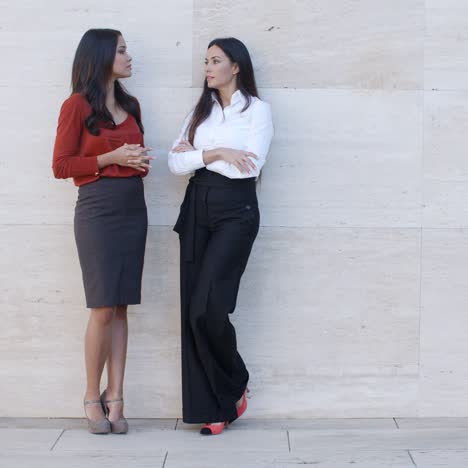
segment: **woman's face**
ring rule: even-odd
[[[239,68],[237,64],[232,62],[219,46],[214,45],[208,49],[205,61],[205,71],[208,88],[220,89],[229,85],[236,80],[236,76],[239,71]]]
[[[128,54],[126,45],[125,41],[122,36],[119,36],[117,45],[115,58],[114,60],[112,74],[115,79],[130,77],[132,74],[131,62],[132,60],[131,56]]]

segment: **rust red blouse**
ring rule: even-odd
[[[134,117],[129,114],[126,120],[113,129],[101,127],[99,136],[94,136],[85,128],[85,120],[92,111],[90,106],[84,97],[76,93],[70,96],[63,104],[60,112],[54,148],[52,165],[55,178],[68,178],[73,177],[76,187],[95,181],[101,177],[117,177],[146,176],[148,171],[142,172],[132,168],[113,164],[99,169],[97,161],[97,156],[107,153],[116,149],[126,143],[144,145],[143,136]]]

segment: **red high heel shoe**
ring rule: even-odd
[[[230,420],[229,423],[230,424],[244,414],[247,408],[247,394],[249,391],[248,387],[246,387],[246,389],[243,394],[242,397],[242,401],[241,406],[237,408],[237,417]]]
[[[216,424],[210,423],[203,425],[200,431],[200,434],[205,435],[218,435],[222,433],[224,429],[228,426],[228,422],[225,422],[221,424]]]

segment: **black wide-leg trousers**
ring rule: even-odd
[[[237,349],[236,332],[228,317],[235,309],[240,281],[248,260],[259,226],[259,214],[254,179],[230,179],[201,168],[190,181],[175,229],[179,233],[181,250],[180,280],[181,301],[182,362],[183,421],[187,423],[202,423],[226,421],[236,417],[236,401],[240,399],[247,385],[249,374]]]

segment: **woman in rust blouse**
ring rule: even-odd
[[[131,76],[131,59],[121,32],[109,29],[91,29],[84,34],[77,49],[72,70],[72,95],[63,103],[59,117],[53,157],[53,171],[56,178],[73,178],[78,191],[74,223],[75,238],[81,267],[87,306],[91,310],[85,338],[85,352],[87,383],[84,404],[90,433],[126,433],[129,426],[123,415],[123,385],[127,347],[127,305],[140,303],[141,284],[147,229],[147,215],[142,178],[148,173],[150,157],[146,153],[151,149],[144,146],[140,107],[137,99],[128,94],[118,80]],[[105,363],[107,367],[108,381],[106,390],[100,395],[100,381]]]

